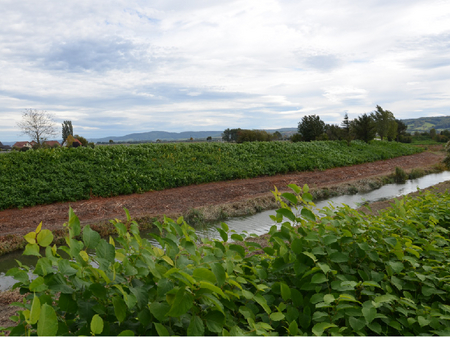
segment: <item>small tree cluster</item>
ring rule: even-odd
[[[404,123],[396,119],[391,111],[383,109],[377,105],[376,110],[370,114],[364,114],[350,121],[347,112],[340,126],[330,124],[326,124],[316,115],[310,115],[304,116],[298,126],[298,133],[290,139],[293,141],[336,140],[345,140],[350,144],[351,140],[356,139],[368,142],[374,139],[377,133],[382,140],[386,139],[390,141],[396,140],[401,141],[407,137],[406,131],[407,127]]]
[[[255,130],[241,129],[239,128],[235,129],[231,129],[227,128],[222,134],[222,139],[227,142],[234,142],[238,143],[259,141],[263,141],[282,140],[282,134],[278,131],[271,134],[266,131],[262,130]]]

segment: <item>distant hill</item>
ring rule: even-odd
[[[445,130],[450,130],[450,116],[444,116],[442,117],[423,117],[415,119],[405,119],[401,120],[408,126],[407,132],[411,133],[418,132],[429,132],[433,128],[438,132]]]
[[[219,131],[189,131],[177,133],[176,132],[154,131],[147,132],[141,133],[134,133],[123,136],[113,136],[101,138],[93,139],[89,139],[89,141],[94,142],[109,142],[109,140],[113,140],[115,142],[123,142],[146,141],[154,141],[158,140],[165,141],[189,140],[192,136],[193,139],[206,139],[207,137],[211,137],[214,139],[221,139],[223,130]],[[265,130],[272,133],[278,131],[284,135],[289,135],[296,132],[298,130],[295,128],[281,128],[283,129]]]

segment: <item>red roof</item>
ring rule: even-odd
[[[21,142],[17,142],[12,146],[15,147],[19,148],[28,147],[32,147],[34,142],[23,141]]]
[[[57,141],[46,141],[43,143],[51,147],[53,147],[56,143],[59,147],[60,146],[62,145]]]

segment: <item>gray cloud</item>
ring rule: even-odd
[[[337,68],[341,66],[342,62],[337,56],[333,55],[315,55],[313,56],[309,56],[304,58],[304,64],[308,67],[318,70],[323,71],[329,71]]]
[[[62,70],[72,72],[76,72],[88,70],[103,71],[114,69],[125,69],[147,61],[145,50],[145,46],[140,45],[136,45],[132,42],[118,37],[109,37],[102,39],[86,39],[52,44],[44,57],[43,66],[52,69]]]

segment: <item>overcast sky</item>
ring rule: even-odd
[[[450,0],[367,0],[363,1],[347,0],[249,0],[243,1],[189,0],[157,0],[149,1],[127,0],[27,1],[1,0],[0,8],[0,141],[27,140],[16,126],[25,108],[45,110],[55,115],[57,138],[61,138],[61,124],[63,120],[71,120],[76,134],[91,138],[151,131],[187,131],[220,130],[227,128],[265,128],[296,127],[303,116],[317,113],[326,123],[340,123],[347,111],[351,119],[374,110],[377,104],[392,112],[399,119],[450,114]]]

